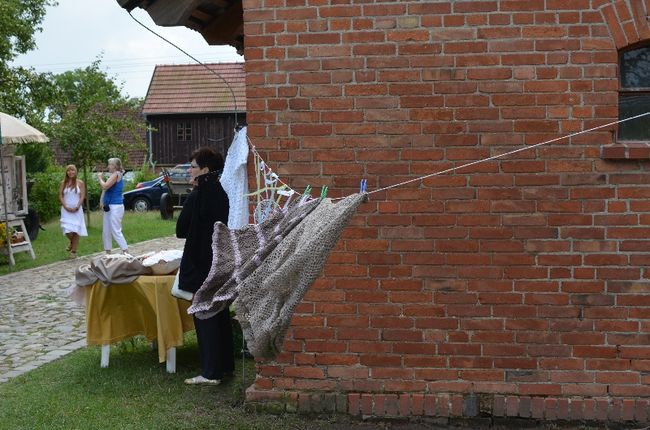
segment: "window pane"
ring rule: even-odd
[[[627,118],[650,111],[650,94],[646,93],[638,94],[622,94],[619,98],[619,120]],[[650,140],[650,115],[619,124],[618,135],[618,140]]]
[[[621,87],[625,89],[634,88],[650,88],[650,46],[647,46],[629,51],[624,53],[621,58]]]

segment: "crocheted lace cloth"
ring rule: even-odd
[[[194,297],[193,304],[187,311],[200,318],[207,318],[233,303],[250,352],[256,357],[273,358],[280,350],[296,305],[301,301],[305,293],[322,271],[329,253],[339,239],[340,235],[361,202],[365,200],[367,194],[354,194],[334,204],[330,199],[318,199],[294,204],[285,212],[278,212],[262,223],[234,231],[219,223],[215,224],[213,239],[213,264],[210,273]]]
[[[238,229],[247,225],[249,221],[249,215],[248,200],[246,195],[248,189],[247,161],[249,149],[247,141],[247,128],[243,127],[236,135],[227,153],[224,168],[220,180],[222,186],[228,196],[229,204],[228,227],[231,229]]]

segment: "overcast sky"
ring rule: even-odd
[[[102,68],[119,83],[123,83],[123,93],[131,97],[145,97],[155,64],[196,64],[193,60],[172,46],[145,29],[132,19],[126,10],[121,8],[116,0],[59,0],[59,5],[48,9],[42,25],[43,31],[36,34],[37,49],[18,57],[14,64],[32,67],[40,72],[60,73],[90,65],[98,56],[102,56]],[[184,27],[162,27],[155,25],[147,13],[137,7],[132,13],[140,22],[171,41],[202,62],[242,62],[243,58],[231,46],[209,46],[199,33]]]

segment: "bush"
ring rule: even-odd
[[[26,172],[31,175],[35,173],[44,171],[51,165],[51,161],[53,158],[53,152],[47,143],[29,143],[25,144],[17,144],[16,154],[25,156],[26,164]]]
[[[29,206],[36,211],[42,224],[54,218],[60,214],[60,203],[58,195],[59,186],[64,176],[64,167],[60,166],[50,166],[43,172],[33,174],[32,178],[34,181],[28,198]]]
[[[49,166],[45,172],[36,173],[32,175],[33,184],[28,199],[29,203],[29,207],[36,211],[42,224],[60,215],[60,203],[58,193],[60,184],[63,179],[65,172],[65,166]],[[101,194],[101,188],[96,178],[90,171],[85,182],[86,186],[86,204],[84,208],[90,208],[90,210],[96,210],[99,206],[99,201]],[[80,180],[84,180],[82,171],[78,171],[78,176]]]
[[[86,181],[84,181],[86,185],[86,193],[87,207],[91,210],[95,210],[99,208],[99,203],[102,191],[98,180],[96,176],[93,172],[88,172],[88,177]],[[78,178],[83,180],[80,174]]]
[[[156,173],[155,169],[150,167],[145,163],[139,170],[135,171],[134,182],[135,183],[147,181],[157,178],[161,174]]]

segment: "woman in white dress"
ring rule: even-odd
[[[87,232],[84,218],[83,207],[86,191],[84,182],[77,178],[77,167],[69,164],[66,168],[66,173],[59,190],[59,198],[62,205],[60,222],[64,234],[69,240],[69,244],[66,249],[69,253],[70,258],[76,258],[77,249],[80,236],[87,236]]]

